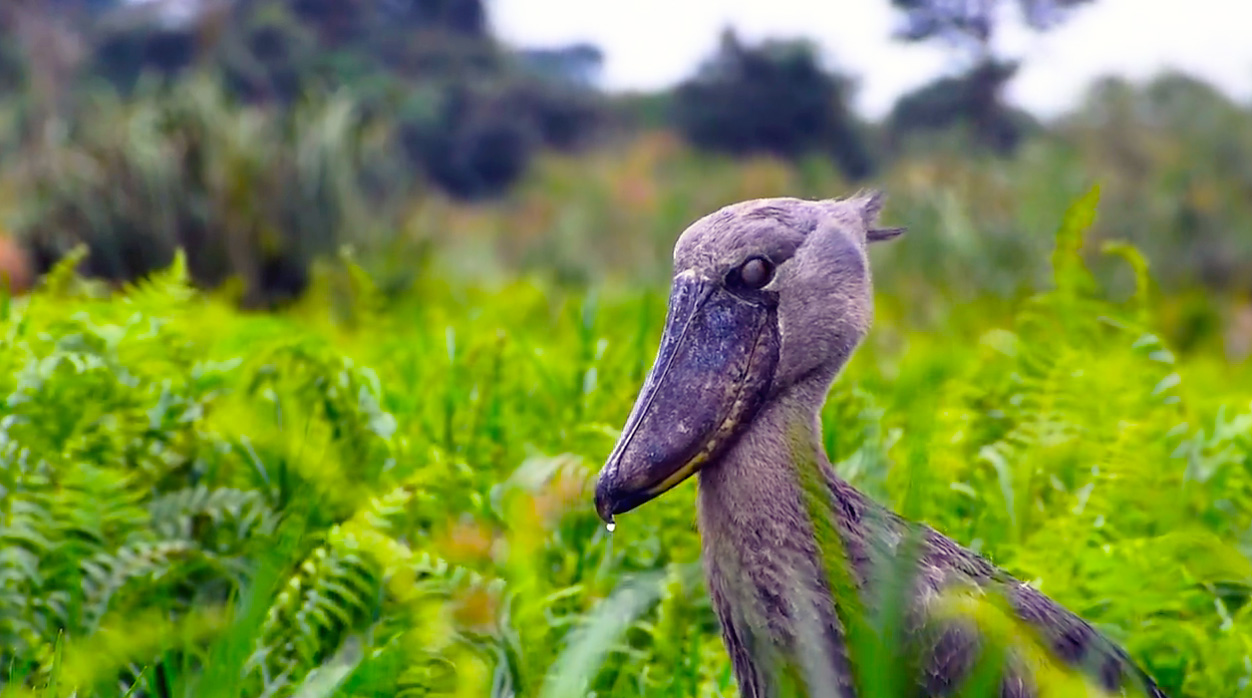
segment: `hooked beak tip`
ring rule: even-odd
[[[609,478],[605,477],[606,472],[598,479],[595,491],[595,506],[598,516],[607,524],[611,524],[614,522],[613,515],[614,499],[611,492],[612,488]]]

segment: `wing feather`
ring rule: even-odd
[[[937,594],[955,583],[973,585],[985,591],[1002,593],[1016,617],[1036,632],[1060,664],[1081,672],[1104,690],[1117,694],[1138,690],[1150,698],[1168,698],[1144,671],[1123,650],[1074,613],[928,526],[910,523],[876,503],[828,471],[827,478],[835,514],[853,548],[871,549],[873,541],[900,541],[910,531],[922,533],[921,563],[925,569],[917,575],[915,596],[919,599]],[[913,638],[923,650],[919,681],[925,696],[949,695],[969,676],[982,645],[976,629],[969,624],[929,619],[924,603],[916,611],[911,631],[920,634],[925,627],[927,635]],[[999,694],[1005,698],[1028,698],[1036,692],[1024,666],[1011,664],[1006,667]],[[869,565],[869,554],[852,555],[852,565]],[[867,580],[868,570],[860,569],[857,576]]]

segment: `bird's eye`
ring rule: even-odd
[[[772,279],[774,271],[773,265],[768,259],[761,257],[753,257],[740,266],[738,271],[739,281],[745,286],[752,289],[760,289],[769,283]]]

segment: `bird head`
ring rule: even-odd
[[[617,442],[599,475],[595,495],[597,512],[606,522],[662,494],[720,457],[765,403],[800,383],[828,385],[868,331],[872,316],[871,279],[866,253],[868,244],[897,237],[904,229],[877,226],[883,195],[874,191],[843,200],[759,199],[729,205],[696,221],[683,232],[674,248],[674,271],[665,326],[655,360]]]

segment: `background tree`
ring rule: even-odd
[[[957,75],[941,77],[901,96],[894,105],[886,121],[886,132],[889,146],[894,151],[917,148],[920,140],[932,141],[937,131],[954,133],[956,137],[996,153],[1007,154],[1013,152],[1026,136],[1039,125],[1029,113],[1004,104],[1003,90],[1020,67],[1018,62],[990,58]]]
[[[819,64],[816,49],[805,41],[768,41],[756,46],[744,46],[732,31],[725,32],[719,50],[703,64],[695,76],[677,87],[673,99],[673,116],[676,127],[697,147],[739,155],[764,152],[790,158],[811,152],[828,152],[847,175],[855,179],[868,175],[873,167],[856,118],[848,106],[854,85],[850,78],[825,72]]]
[[[896,35],[904,41],[943,41],[953,48],[961,67],[957,75],[943,77],[901,97],[887,122],[889,140],[898,147],[912,133],[959,128],[975,143],[999,153],[1012,152],[1021,141],[1031,121],[1025,114],[1004,104],[1003,92],[1020,66],[1019,62],[1000,56],[995,45],[996,30],[1015,6],[1022,22],[1034,31],[1047,31],[1062,22],[1074,8],[1092,0],[892,0],[892,5],[902,12],[902,24]]]
[[[903,13],[903,25],[896,35],[910,41],[941,39],[972,53],[979,62],[989,59],[993,48],[994,32],[1006,6],[1015,5],[1019,10],[1022,22],[1037,31],[1049,30],[1064,20],[1072,9],[1092,0],[892,0],[892,4]]]

